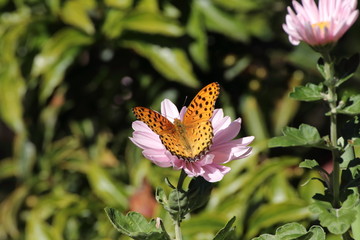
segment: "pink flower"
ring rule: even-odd
[[[246,137],[233,140],[238,134],[240,130],[241,119],[239,118],[232,122],[229,116],[224,117],[222,109],[215,109],[211,120],[213,128],[213,132],[214,136],[212,140],[212,144],[208,152],[197,161],[191,162],[180,159],[169,152],[161,142],[159,136],[155,133],[144,123],[140,121],[133,122],[132,126],[134,130],[133,135],[130,139],[137,146],[143,149],[143,155],[157,165],[161,167],[172,167],[178,170],[183,169],[189,177],[194,177],[201,176],[209,182],[218,182],[231,170],[231,168],[221,165],[235,159],[245,158],[251,154],[252,148],[248,146],[253,140],[253,136]],[[175,118],[182,119],[186,111],[186,107],[183,107],[180,113],[174,104],[170,100],[166,99],[161,103],[161,114],[173,122]]]
[[[301,40],[312,46],[320,46],[337,42],[345,33],[357,19],[358,15],[357,4],[357,0],[319,0],[318,7],[313,0],[302,0],[302,5],[296,1],[293,1],[293,8],[295,9],[296,13],[289,7],[287,8],[288,12],[286,16],[286,24],[283,24],[283,28],[289,36],[289,41],[294,45],[298,45]]]

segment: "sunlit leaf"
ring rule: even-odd
[[[238,40],[243,41],[247,41],[249,37],[246,28],[246,23],[239,21],[231,15],[214,5],[212,1],[208,0],[197,1],[202,11],[203,16],[204,14],[205,23],[208,29],[218,32]]]
[[[229,221],[224,228],[223,228],[218,232],[213,240],[229,240],[231,236],[234,236],[234,231],[235,233],[234,227],[232,227],[233,224],[236,219],[234,216],[233,218],[229,220]]]
[[[79,28],[88,34],[94,34],[95,30],[92,22],[89,16],[88,12],[94,9],[97,3],[93,0],[69,0],[67,1],[66,1],[63,8],[61,12],[61,16],[64,22]]]
[[[27,186],[23,185],[18,187],[4,199],[3,198],[0,204],[0,224],[5,232],[11,236],[12,238],[16,239],[20,236],[20,231],[18,227],[18,216],[20,208],[25,200],[25,198],[28,194],[29,190]]]
[[[159,34],[171,36],[181,36],[184,31],[180,25],[173,20],[165,17],[161,15],[153,13],[134,12],[131,14],[127,14],[122,20],[122,24],[125,29],[147,33],[154,34]]]
[[[32,69],[32,74],[34,77],[43,76],[43,80],[41,83],[41,88],[40,99],[44,102],[52,92],[57,85],[61,82],[64,76],[65,72],[69,66],[73,61],[82,47],[91,43],[92,39],[78,31],[73,29],[65,28],[56,33],[53,37],[48,39],[43,48],[40,54],[35,57],[34,62]]]
[[[249,230],[247,234],[248,238],[253,236],[260,231],[260,229],[268,227],[280,222],[298,221],[307,217],[311,215],[308,209],[308,205],[304,202],[298,200],[295,202],[287,202],[275,204],[270,204],[264,205],[257,210],[250,218],[248,224],[249,222]]]
[[[111,175],[99,166],[95,164],[89,164],[87,167],[86,172],[88,179],[94,193],[106,203],[110,206],[114,206],[118,207],[122,209],[128,209],[128,197],[123,186],[121,182],[118,182],[113,179]]]
[[[204,23],[202,11],[197,0],[192,3],[192,11],[187,24],[186,29],[189,35],[194,38],[194,41],[190,43],[189,49],[191,56],[198,65],[204,70],[208,70],[208,54],[207,45],[208,41]]]
[[[167,78],[171,80],[176,81],[191,87],[198,87],[199,83],[194,74],[192,70],[191,64],[184,51],[180,49],[176,48],[172,49],[167,47],[162,47],[160,46],[137,41],[125,41],[124,46],[134,49],[136,52],[145,57],[152,63],[155,68]]]

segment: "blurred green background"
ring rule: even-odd
[[[240,116],[243,120],[241,136],[255,135],[254,151],[251,157],[227,164],[233,169],[222,181],[216,184],[209,203],[182,223],[184,239],[209,240],[233,216],[237,216],[236,227],[237,239],[249,239],[264,232],[272,233],[277,226],[290,221],[297,221],[306,225],[312,223],[314,218],[307,208],[313,194],[322,191],[321,185],[314,181],[301,185],[317,173],[301,170],[296,166],[304,158],[314,158],[326,165],[330,157],[328,152],[301,148],[283,149],[267,149],[267,139],[280,134],[285,125],[298,126],[302,121],[314,126],[326,135],[328,123],[324,115],[328,108],[322,104],[301,104],[287,97],[293,87],[308,82],[319,82],[321,78],[316,69],[317,54],[304,44],[293,48],[282,28],[289,0],[201,0],[181,1],[159,0],[0,0],[0,239],[48,240],[104,239],[129,239],[117,233],[105,216],[104,206],[116,207],[125,213],[130,210],[138,211],[149,217],[163,217],[170,234],[173,227],[169,218],[153,199],[154,186],[166,187],[164,177],[176,182],[179,172],[153,166],[129,140],[132,133],[131,124],[135,119],[130,109],[135,106],[144,106],[159,110],[160,102],[167,97],[180,107],[188,103],[201,87],[215,80],[221,84],[221,93],[216,106],[224,108],[225,113],[234,119]],[[345,56],[360,51],[358,21],[338,44],[337,52]],[[344,86],[346,91],[359,91],[359,74]]]

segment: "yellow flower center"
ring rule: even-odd
[[[330,22],[326,21],[321,22],[315,23],[311,25],[313,29],[314,28],[317,27],[323,32],[325,31],[325,28],[329,28],[330,24]]]

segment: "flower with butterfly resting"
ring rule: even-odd
[[[183,107],[180,112],[174,104],[168,99],[163,100],[161,104],[161,114],[148,108],[140,107],[134,108],[134,114],[140,121],[133,122],[132,126],[134,130],[133,135],[130,139],[137,146],[141,148],[144,156],[155,164],[161,167],[172,167],[178,170],[184,170],[187,175],[191,177],[196,177],[200,176],[210,182],[216,182],[221,180],[231,169],[223,164],[233,160],[247,157],[251,154],[252,148],[248,146],[253,140],[253,136],[235,139],[240,130],[241,122],[240,117],[232,122],[229,116],[224,116],[222,109],[215,109],[215,102],[219,94],[219,85],[216,83],[211,83],[202,89],[191,102],[188,107]]]

